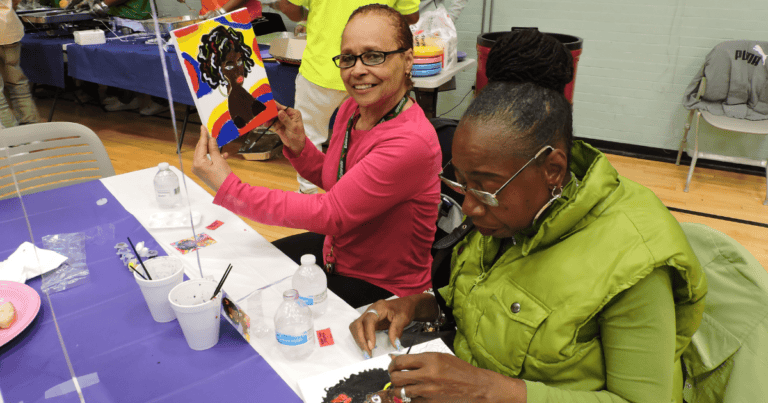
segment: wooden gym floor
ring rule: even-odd
[[[766,186],[765,177],[696,167],[689,193],[683,192],[688,166],[608,154],[609,160],[621,174],[650,188],[672,212],[680,222],[696,222],[705,224],[727,234],[737,240],[756,256],[764,268],[768,268],[768,207],[763,205]],[[137,111],[106,112],[94,104],[81,105],[66,99],[60,99],[57,103],[53,121],[77,122],[89,127],[98,134],[107,150],[117,174],[156,166],[164,161],[178,167],[173,130],[168,112],[152,117],[141,117]],[[295,171],[283,156],[267,161],[247,161],[235,153],[243,143],[235,140],[223,149],[231,154],[230,165],[242,180],[250,184],[291,191],[298,189]],[[214,193],[191,173],[191,159],[199,133],[199,124],[192,123],[188,126],[182,150],[183,171],[212,194]],[[270,241],[304,231],[263,225],[246,219],[245,221]],[[52,99],[36,99],[41,117],[47,118],[52,103]],[[183,107],[176,107],[177,119],[183,118]],[[197,116],[193,115],[192,120],[199,123]],[[181,131],[181,122],[177,126]]]

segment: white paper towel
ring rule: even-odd
[[[68,259],[67,257],[53,251],[37,248],[31,242],[24,242],[19,247],[8,259],[0,263],[0,280],[23,283],[27,280],[48,272],[57,268]]]

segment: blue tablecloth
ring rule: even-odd
[[[164,80],[162,64],[159,54],[158,46],[145,44],[141,41],[131,41],[123,42],[117,39],[110,39],[105,44],[95,45],[71,45],[67,47],[68,65],[68,74],[74,78],[82,80],[129,90],[164,98],[168,98]],[[184,77],[181,65],[175,52],[164,52],[174,102],[190,105],[195,105]]]
[[[135,242],[144,241],[150,249],[162,250],[148,232],[120,204],[99,181],[94,181],[26,196],[23,200],[37,245],[48,234],[76,232],[94,233],[94,228],[104,228],[99,238],[87,242],[86,257],[90,273],[90,283],[57,293],[51,294],[50,298],[75,374],[99,382],[83,389],[85,401],[104,402],[200,402],[225,401],[301,402],[298,397],[267,363],[226,321],[222,320],[219,344],[209,350],[193,351],[187,345],[178,322],[156,323],[151,316],[135,280],[115,254],[114,244],[129,237]],[[56,386],[71,380],[59,343],[48,300],[42,295],[42,306],[36,318],[26,330],[0,349],[0,391],[6,402],[79,402],[75,393],[46,398]],[[6,259],[29,235],[19,199],[0,200],[0,261]],[[39,292],[41,281],[37,278],[27,283]],[[104,206],[97,206],[96,201],[102,198],[109,200]]]
[[[22,45],[20,63],[22,69],[30,82],[55,86],[61,88],[65,88],[65,71],[62,45],[75,42],[72,36],[53,38],[48,37],[42,32],[36,33],[26,33],[21,42]]]
[[[70,76],[83,80],[148,94],[168,99],[157,45],[149,45],[140,41],[124,42],[113,39],[102,45],[69,45],[67,49]],[[295,80],[299,68],[295,66],[283,65],[273,62],[266,62],[265,69],[275,98],[279,103],[290,106],[294,104]],[[184,77],[181,65],[172,47],[165,55],[171,85],[173,101],[189,105],[194,105],[190,91]]]

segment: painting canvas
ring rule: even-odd
[[[172,31],[176,44],[176,50],[201,120],[220,147],[251,131],[277,115],[277,110],[256,39],[250,23],[250,15],[244,8],[224,15]]]
[[[381,397],[391,393],[379,393],[389,381],[389,376],[386,370],[391,360],[387,353],[379,356],[340,368],[315,375],[299,380],[298,385],[304,401],[308,403],[344,403],[373,402],[388,403],[387,399]],[[427,352],[437,352],[453,354],[446,344],[439,338],[413,346],[410,353],[415,354]],[[376,399],[375,395],[379,395],[379,399]],[[401,399],[391,400],[396,402]]]

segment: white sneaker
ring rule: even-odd
[[[169,111],[169,106],[165,105],[151,101],[148,106],[140,110],[140,115],[145,116],[150,116],[155,115],[162,112]]]
[[[84,104],[89,102],[89,101],[93,100],[93,97],[81,90],[75,91],[75,95],[78,100]]]
[[[118,101],[117,103],[106,105],[105,108],[108,111],[113,112],[111,111],[134,110],[140,108],[140,101],[138,97],[135,97],[132,101],[126,104]]]
[[[102,105],[106,106],[111,104],[118,103],[119,101],[119,99],[115,96],[111,96],[104,98],[102,101]]]

